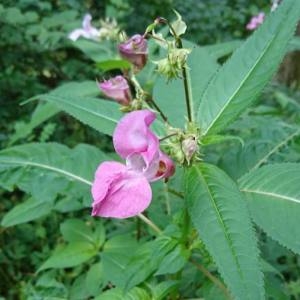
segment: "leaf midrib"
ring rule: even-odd
[[[86,108],[73,103],[73,102],[68,101],[68,99],[67,99],[62,96],[43,95],[42,95],[41,99],[44,99],[44,102],[49,100],[45,100],[47,98],[55,98],[54,99],[48,101],[54,101],[58,106],[63,106],[59,103],[62,102],[69,105],[74,107],[75,108],[79,109],[94,115],[94,116],[103,118],[114,123],[115,124],[117,124],[117,120],[110,118],[107,116]],[[57,101],[57,99],[62,99],[62,101]],[[86,101],[87,101],[87,99],[83,99]],[[99,101],[101,101],[100,98]],[[95,100],[94,98],[93,100]]]
[[[259,190],[257,188],[256,190],[250,189],[244,188],[246,189],[241,189],[241,191],[247,193],[251,193],[260,195],[265,196],[269,196],[275,198],[279,200],[286,200],[300,204],[300,199],[288,196],[278,193],[271,192]]]
[[[215,209],[215,213],[216,211],[217,218],[220,224],[223,229],[224,234],[228,242],[231,253],[235,261],[237,268],[239,274],[242,279],[243,284],[246,290],[248,290],[248,289],[244,282],[244,277],[239,263],[236,255],[235,250],[233,246],[233,243],[230,237],[229,233],[227,233],[227,228],[222,218],[217,205],[215,201],[214,200],[213,195],[210,189],[208,184],[206,182],[205,178],[202,174],[199,169],[195,169],[198,174],[198,176],[203,178],[207,191],[208,194],[212,204]]]
[[[90,186],[92,185],[92,182],[87,180],[84,178],[80,176],[74,174],[68,171],[51,166],[46,164],[33,162],[31,161],[22,161],[18,160],[2,161],[0,159],[0,163],[9,164],[14,164],[24,166],[29,166],[38,167],[42,169],[45,169],[53,171],[80,182],[83,183],[84,183]]]

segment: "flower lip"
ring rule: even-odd
[[[125,165],[115,162],[104,162],[98,167],[92,187],[92,193],[94,201],[93,204],[92,216],[96,216],[118,218],[128,218],[137,215],[147,208],[151,202],[152,194],[151,188],[146,178],[139,173],[127,169]]]

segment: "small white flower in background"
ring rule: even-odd
[[[83,37],[87,39],[98,40],[99,40],[100,36],[100,34],[99,30],[92,26],[91,22],[92,18],[93,17],[89,14],[86,14],[84,17],[82,24],[82,28],[76,29],[71,32],[67,37],[73,41],[76,41],[79,37]]]
[[[273,0],[272,3],[271,12],[275,11],[279,5],[279,0]]]
[[[95,28],[91,23],[92,17],[90,14],[86,14],[84,17],[82,24],[82,28],[76,29],[71,32],[67,37],[73,41],[75,41],[81,37],[97,41],[104,39],[116,39],[117,36],[119,32],[119,29],[115,20],[111,20],[107,19],[104,21],[105,20],[100,20],[101,24],[101,28],[99,29]]]

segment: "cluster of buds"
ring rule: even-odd
[[[190,49],[181,48],[177,48],[173,45],[171,45],[168,49],[168,51],[167,58],[162,59],[156,62],[157,66],[157,72],[167,77],[168,80],[180,77],[180,74],[182,70],[186,63],[187,58],[191,51]]]
[[[173,136],[168,141],[166,146],[170,155],[181,165],[190,165],[192,162],[200,160],[199,157],[199,130],[197,126],[189,123],[187,128],[184,132],[178,129],[170,129],[170,136]]]

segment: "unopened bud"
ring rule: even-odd
[[[185,158],[188,163],[189,164],[194,155],[198,150],[199,149],[196,138],[195,136],[190,136],[188,137],[182,141],[182,150],[184,154]]]
[[[108,97],[115,100],[121,104],[124,105],[129,105],[129,104],[131,100],[131,94],[129,86],[127,80],[122,76],[119,75],[115,77],[108,80],[106,80],[100,83],[98,83],[98,85],[102,92]]]
[[[135,70],[138,71],[142,69],[146,63],[147,61],[148,49],[147,45],[147,41],[142,35],[136,34],[129,39],[123,43],[119,44],[118,48],[119,50],[120,55],[125,59],[129,61],[135,66]]]
[[[159,73],[165,76],[169,79],[171,79],[179,77],[181,71],[186,62],[188,55],[191,51],[190,49],[184,49],[173,48],[169,49],[168,57],[164,59],[157,61],[156,63],[158,67],[157,69],[158,73]]]

